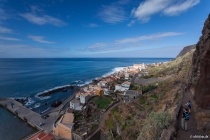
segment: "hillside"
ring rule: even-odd
[[[104,125],[103,123],[102,131],[108,140],[114,139],[133,140],[138,139],[140,140],[157,139],[159,138],[163,129],[166,128],[176,120],[173,119],[176,114],[176,110],[179,102],[180,102],[183,90],[189,78],[188,73],[191,68],[192,58],[193,53],[195,49],[191,49],[189,52],[185,52],[182,56],[177,57],[175,60],[162,64],[158,66],[150,66],[145,70],[150,74],[147,76],[137,76],[135,81],[138,81],[138,79],[158,79],[156,82],[143,85],[136,83],[132,86],[139,88],[138,87],[148,92],[146,92],[137,99],[133,101],[129,102],[123,102],[108,112],[105,118]],[[154,125],[155,121],[161,121],[154,119],[158,116],[168,120],[163,126],[155,130],[154,127],[150,128],[149,125]],[[156,83],[158,83],[158,87],[152,88],[156,86]]]
[[[188,52],[190,52],[193,48],[194,50],[196,45],[191,45],[189,46],[184,47],[180,53],[178,54],[176,58],[181,57],[179,56],[183,56]]]

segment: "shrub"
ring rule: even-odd
[[[113,108],[112,110],[113,114],[115,112],[119,112],[119,108],[117,106]]]
[[[114,128],[114,124],[113,121],[109,120],[105,120],[105,125],[110,129]]]
[[[136,122],[132,120],[130,123],[130,125],[134,125],[135,123]]]
[[[167,112],[151,112],[149,116],[147,121],[144,125],[142,129],[141,133],[139,137],[139,139],[144,140],[159,140],[160,135],[163,129],[169,125],[171,120],[170,114]]]
[[[139,103],[142,105],[146,103],[146,97],[142,95],[142,96],[139,97]]]
[[[123,123],[122,121],[122,123],[123,128],[126,124],[125,120]]]
[[[127,120],[131,120],[131,117],[129,116],[126,117]]]

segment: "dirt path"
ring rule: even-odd
[[[183,95],[182,107],[181,112],[179,116],[179,130],[177,138],[177,140],[190,140],[194,139],[189,137],[197,135],[202,135],[202,131],[201,133],[197,128],[197,123],[195,117],[196,112],[195,111],[193,107],[194,107],[193,95],[192,94],[190,91],[186,91],[188,92],[184,92]],[[181,117],[183,112],[183,108],[186,108],[186,105],[185,105],[190,99],[192,106],[192,107],[190,115],[190,120],[189,120],[187,125],[188,129],[188,131],[187,132],[181,129]],[[202,138],[197,138],[195,139],[199,140]],[[207,140],[206,138],[205,140]]]

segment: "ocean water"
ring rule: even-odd
[[[59,86],[68,85],[75,83],[75,81],[81,80],[83,84],[90,82],[92,79],[110,74],[122,68],[127,66],[131,66],[135,63],[142,63],[149,64],[147,63],[165,62],[170,60],[173,58],[68,58],[52,59],[0,59],[0,97],[26,97],[30,96],[32,100],[32,107],[38,102],[44,103],[45,102],[52,102],[58,99],[63,100],[69,96],[73,92],[69,89],[68,92],[61,92],[54,94],[49,98],[43,99],[36,98],[36,94]]]
[[[26,136],[31,133],[35,132],[36,130],[31,127],[26,123],[8,111],[2,107],[0,106],[0,124],[0,140],[18,140]]]

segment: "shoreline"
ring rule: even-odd
[[[49,97],[50,98],[52,94],[56,94],[56,92],[66,92],[66,90],[71,89],[73,92],[73,93],[66,98],[66,99],[68,98],[74,93],[75,89],[74,88],[76,87],[82,89],[80,88],[88,87],[86,86],[90,84],[94,81],[92,80],[97,80],[102,79],[107,77],[111,77],[110,76],[119,72],[121,72],[125,69],[134,68],[134,66],[123,66],[121,67],[116,67],[111,70],[111,71],[104,74],[98,77],[96,77],[90,80],[86,80],[88,81],[82,84],[79,84],[79,82],[83,81],[81,80],[77,80],[71,83],[76,83],[74,84],[65,85],[61,86],[57,86],[53,88],[46,90],[45,90],[42,92],[36,93],[34,96],[34,97],[39,99],[42,100],[43,98],[46,99]],[[30,97],[9,97],[9,98],[16,99],[24,100],[27,102],[20,102],[24,105],[28,104],[28,102],[30,106],[30,102],[28,101],[32,98]],[[150,63],[146,64],[142,63],[146,66],[154,65],[154,64],[156,65],[162,63],[166,63],[170,61],[169,59],[168,61],[162,62]],[[31,103],[31,104],[35,104],[33,103],[35,102]],[[30,99],[28,100],[27,98],[28,98]],[[78,85],[77,83],[78,82]]]

